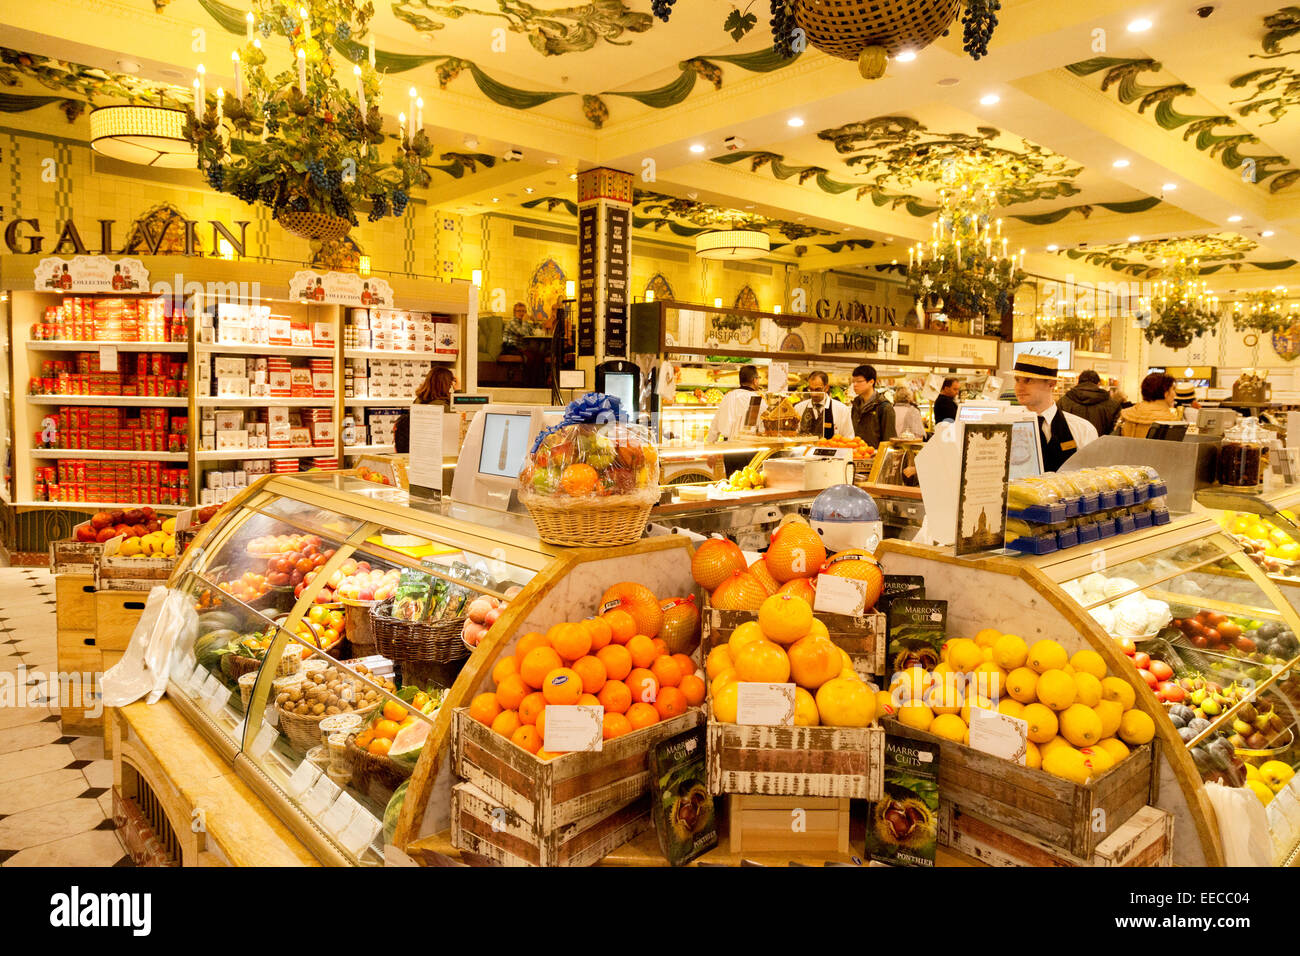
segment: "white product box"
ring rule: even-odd
[[[312,323],[311,330],[312,344],[318,347],[332,347],[335,343],[334,331],[333,324],[329,322],[322,322],[318,321]]]
[[[217,380],[217,395],[224,397],[247,397],[249,393],[249,384],[247,378],[243,377],[233,378],[219,378]]]
[[[248,447],[248,434],[246,430],[240,430],[218,431],[216,435],[216,444],[217,450],[238,449],[244,449]]]
[[[290,445],[296,447],[308,446],[312,444],[311,439],[311,433],[309,429],[305,427],[290,427]]]
[[[272,397],[289,397],[291,393],[291,373],[287,371],[268,371],[268,383]]]
[[[216,412],[216,429],[218,432],[225,431],[244,430],[244,413],[241,411],[229,410],[224,410]]]
[[[334,383],[334,376],[332,372],[315,372],[311,375],[313,392],[316,397],[333,397],[335,392]]]
[[[435,338],[436,343],[435,350],[438,354],[447,355],[458,355],[460,348],[459,326],[452,323],[438,323],[436,327]]]
[[[270,344],[289,346],[292,341],[292,330],[291,321],[286,318],[271,318],[268,324],[269,340]]]
[[[200,490],[200,505],[202,506],[211,505],[216,503],[214,491],[210,488],[205,488]]]
[[[223,378],[246,377],[248,372],[246,360],[242,358],[217,356],[214,360],[215,377],[219,379]]]
[[[201,436],[210,438],[215,436],[216,426],[215,419],[211,418],[204,418],[200,423]]]
[[[248,482],[247,472],[243,470],[236,470],[234,473],[234,486],[241,488],[246,486]]]

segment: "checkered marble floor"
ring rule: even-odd
[[[0,704],[0,866],[132,866],[116,834],[111,810],[112,761],[104,759],[102,738],[62,735],[57,709],[46,699],[27,707],[24,688],[16,688]],[[19,670],[54,673],[57,669],[54,581],[46,569],[0,568],[0,680],[18,681]]]

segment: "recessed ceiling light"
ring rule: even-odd
[[[120,59],[116,61],[120,69],[129,73],[137,73],[140,67],[139,62],[130,59]]]
[[[499,197],[492,197],[492,201],[493,203],[497,203],[500,201]]]
[[[1274,236],[1275,232],[1272,230],[1265,230],[1260,234],[1264,238],[1268,238]]]
[[[696,143],[698,144],[692,144],[689,148],[691,152],[697,154],[705,152],[705,145]]]
[[[1059,247],[1055,244],[1050,244],[1045,248],[1050,252],[1056,252]]]
[[[1233,215],[1228,217],[1228,222],[1236,223],[1242,221],[1243,216],[1238,214]]]
[[[1139,33],[1149,30],[1152,26],[1152,21],[1145,18],[1140,18],[1132,21],[1128,24],[1127,28],[1128,32]]]
[[[552,157],[546,160],[547,164],[554,165],[558,164],[559,162],[558,158]]]
[[[918,54],[913,50],[907,49],[899,52],[894,59],[898,62],[911,62],[915,60]]]
[[[578,177],[577,173],[570,173],[569,176],[570,181],[575,181]]]
[[[983,96],[980,100],[981,105],[989,106],[996,105],[1000,100],[1000,96],[996,94],[991,93]]]
[[[805,120],[801,117],[790,117],[787,121],[788,127],[797,128],[804,126]]]
[[[1176,183],[1166,183],[1162,185],[1162,191],[1166,192],[1175,191],[1178,187]]]
[[[524,189],[526,193],[531,194],[535,191],[534,187],[526,186]]]
[[[1116,160],[1112,164],[1114,168],[1126,168],[1130,165],[1130,161],[1127,159],[1121,158]]]
[[[1136,235],[1130,235],[1128,238],[1128,242],[1132,243],[1136,243],[1140,240],[1140,236]]]

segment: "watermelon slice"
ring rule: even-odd
[[[399,731],[394,738],[388,753],[389,758],[405,766],[414,767],[419,757],[431,727],[431,723],[421,720],[416,720],[413,724]]]

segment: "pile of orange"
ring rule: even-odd
[[[392,701],[387,701],[378,717],[353,740],[355,746],[377,756],[384,756],[388,754],[394,739],[399,731],[415,723],[416,718],[408,713],[407,709]]]
[[[469,706],[469,715],[544,760],[559,755],[542,749],[547,705],[599,705],[604,707],[604,739],[609,740],[679,715],[704,701],[706,686],[690,656],[671,653],[664,638],[644,634],[637,618],[657,628],[658,603],[647,589],[621,585],[618,597],[602,602],[602,607],[616,604],[596,618],[556,624],[543,633],[530,631],[519,639],[512,655],[501,658],[492,669],[496,690],[475,695]]]

